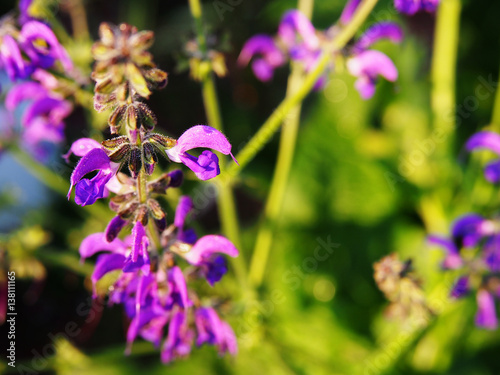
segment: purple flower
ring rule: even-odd
[[[174,225],[178,228],[177,237],[178,240],[189,244],[193,244],[197,241],[197,236],[193,229],[185,229],[185,222],[186,218],[193,208],[193,202],[189,196],[181,196],[175,212]]]
[[[412,15],[420,11],[425,11],[430,13],[435,12],[439,4],[440,0],[394,0],[394,5],[396,9],[400,12],[405,14]]]
[[[161,355],[162,360],[164,363],[168,363],[177,358],[187,356],[191,351],[192,344],[194,337],[194,333],[189,327],[187,323],[186,315],[184,311],[179,311],[174,313],[170,321],[168,329],[168,335],[163,347]]]
[[[183,133],[179,138],[176,145],[166,151],[167,155],[172,161],[182,163],[188,167],[202,180],[207,180],[216,177],[220,172],[217,155],[208,150],[203,151],[199,157],[193,156],[186,152],[195,148],[209,148],[221,152],[222,154],[229,155],[236,161],[231,153],[231,145],[225,136],[217,130],[209,126],[202,125],[198,125],[190,128]]]
[[[461,217],[455,221],[452,227],[452,236],[457,246],[470,247],[475,247],[484,236],[490,234],[495,230],[491,223],[479,215],[475,214],[468,214]]]
[[[393,82],[397,79],[398,75],[397,69],[391,59],[381,52],[373,50],[367,50],[356,55],[348,60],[347,67],[351,74],[358,78],[355,84],[355,86],[363,99],[369,99],[375,94],[375,87],[378,76],[382,76],[387,80]]]
[[[64,118],[68,116],[72,109],[72,105],[68,102],[58,97],[54,96],[38,83],[34,82],[24,82],[13,87],[7,94],[5,103],[8,110],[13,112],[25,101],[29,102],[28,106],[23,108],[24,112],[21,119],[22,129],[21,137],[23,146],[27,148],[38,159],[42,161],[46,159],[46,152],[42,146],[46,142],[57,144],[64,140]]]
[[[208,235],[199,239],[189,251],[181,254],[190,264],[200,267],[202,273],[209,283],[209,284],[213,286],[215,282],[219,281],[223,275],[227,272],[227,266],[224,258],[217,254],[225,254],[235,258],[239,253],[235,246],[227,238],[217,235]]]
[[[33,18],[30,14],[29,9],[33,1],[34,0],[20,0],[19,3],[19,10],[20,12],[18,20],[21,25],[22,25],[27,22],[33,20]]]
[[[175,305],[177,305],[182,308],[186,308],[192,306],[192,301],[189,299],[187,287],[185,279],[181,269],[175,266],[168,270],[167,282],[169,289],[169,294],[167,302],[167,308],[170,309]]]
[[[6,70],[8,76],[11,81],[14,81],[18,79],[23,79],[27,77],[31,74],[32,70],[31,64],[22,57],[21,51],[17,43],[13,37],[7,34],[2,36],[0,40],[0,67]]]
[[[236,338],[232,329],[228,324],[220,319],[214,309],[209,307],[203,307],[196,310],[195,317],[195,323],[198,335],[195,345],[200,346],[205,343],[218,346],[219,354],[223,355],[228,352],[232,355],[237,354],[237,343]]]
[[[456,282],[451,291],[450,296],[453,298],[460,298],[464,296],[470,291],[469,278],[466,276],[462,277],[460,277]]]
[[[491,330],[496,329],[498,325],[498,322],[495,307],[494,298],[488,291],[484,290],[479,290],[477,294],[477,298],[478,310],[475,317],[475,324],[479,327]]]
[[[56,36],[48,26],[41,22],[33,20],[25,23],[22,27],[19,38],[21,46],[32,62],[35,66],[45,69],[51,68],[58,59],[66,71],[71,71],[73,68],[73,64],[66,51],[58,41]]]
[[[300,60],[310,53],[315,52],[320,48],[320,41],[316,34],[316,30],[307,17],[298,10],[290,10],[284,14],[278,29],[278,35],[287,47],[291,58],[295,60]]]
[[[254,36],[247,41],[243,47],[238,59],[238,65],[243,66],[247,65],[253,57],[252,69],[257,78],[262,81],[268,81],[273,77],[274,69],[284,64],[286,60],[283,53],[270,36],[260,34]]]
[[[478,150],[489,150],[495,153],[500,156],[500,135],[496,133],[488,131],[482,131],[475,134],[467,141],[466,145],[466,149],[470,152]],[[487,164],[484,171],[485,177],[489,182],[496,184],[500,182],[500,159],[495,159],[495,160]]]
[[[150,263],[148,251],[149,241],[144,227],[140,221],[137,221],[134,226],[132,230],[132,245],[130,254],[126,258],[123,269],[123,272],[132,272],[140,268],[145,275],[149,274],[150,268]]]
[[[75,185],[75,202],[79,205],[83,206],[95,203],[97,199],[105,197],[107,193],[106,185],[117,172],[120,164],[111,162],[108,156],[104,150],[96,145],[95,140],[83,138],[77,141],[77,145],[72,146],[67,156],[72,152],[76,154],[84,154],[78,163],[73,172],[70,178],[71,185],[67,197],[70,198],[72,190]],[[84,178],[85,175],[96,170],[99,172],[91,179]]]
[[[403,39],[403,32],[399,25],[393,22],[380,22],[369,27],[361,36],[354,45],[353,49],[355,53],[359,53],[365,51],[378,41],[383,39],[387,39],[396,44],[400,43]]]

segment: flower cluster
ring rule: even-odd
[[[209,126],[197,125],[186,130],[177,140],[153,131],[158,120],[142,100],[148,98],[152,90],[166,86],[167,74],[156,67],[148,50],[153,40],[153,33],[149,31],[138,32],[134,27],[124,24],[117,27],[103,23],[100,28],[100,40],[93,45],[93,53],[97,62],[92,76],[96,80],[94,103],[95,110],[112,109],[108,121],[111,131],[115,136],[100,143],[90,138],[82,138],[74,142],[65,157],[67,161],[72,154],[81,157],[70,178],[69,200],[74,188],[76,204],[86,206],[113,193],[109,206],[116,214],[104,232],[91,234],[81,243],[80,254],[83,259],[100,252],[91,279],[94,286],[94,298],[98,295],[96,285],[101,278],[112,271],[122,271],[109,291],[109,303],[122,304],[130,321],[127,337],[128,353],[136,337],[140,336],[158,346],[163,339],[162,360],[166,362],[189,354],[195,335],[197,345],[208,344],[215,345],[221,353],[235,354],[237,350],[235,335],[229,325],[220,318],[211,304],[203,303],[193,289],[188,287],[188,281],[203,278],[212,286],[227,272],[226,260],[221,254],[237,257],[239,252],[230,241],[220,235],[209,235],[199,238],[193,230],[186,227],[185,222],[193,207],[191,199],[186,196],[181,196],[172,225],[167,223],[165,211],[157,198],[168,193],[168,189],[180,187],[184,178],[181,170],[172,170],[149,182],[160,155],[172,161],[185,164],[202,180],[212,179],[220,173],[218,158],[214,152],[206,149],[197,157],[187,152],[195,148],[213,149],[225,155],[231,155],[231,145],[223,134]],[[131,234],[120,239],[119,234],[127,227],[131,229]],[[129,174],[121,170],[127,164]],[[187,266],[183,271],[182,263]]]
[[[467,214],[457,219],[453,224],[451,230],[451,239],[434,235],[428,237],[429,242],[445,250],[446,256],[441,267],[446,270],[458,270],[461,274],[452,289],[450,295],[454,298],[462,298],[472,291],[476,291],[478,309],[475,320],[476,326],[488,329],[497,329],[498,323],[495,308],[494,298],[500,294],[500,237],[498,233],[498,223],[494,220],[490,220],[476,214]]]
[[[238,256],[238,251],[230,241],[219,235],[208,235],[198,239],[193,230],[185,228],[185,221],[193,206],[190,197],[182,196],[176,211],[174,223],[163,230],[161,240],[163,252],[153,267],[148,250],[150,243],[146,229],[139,220],[133,226],[131,235],[122,240],[117,237],[122,228],[130,222],[117,215],[110,223],[105,232],[92,234],[83,241],[79,250],[82,258],[87,258],[99,252],[103,253],[97,259],[95,269],[91,278],[94,285],[94,296],[97,296],[96,284],[102,277],[112,271],[121,270],[121,274],[110,289],[108,301],[112,304],[122,304],[131,322],[127,333],[128,351],[136,337],[140,336],[158,346],[162,340],[164,329],[168,326],[168,333],[164,342],[161,355],[164,362],[189,354],[196,333],[196,344],[199,346],[205,343],[216,346],[221,354],[228,352],[234,355],[237,350],[236,338],[230,326],[220,319],[213,307],[203,305],[194,291],[188,288],[186,280],[205,279],[212,287],[227,271],[226,259],[221,255]],[[177,265],[177,261],[182,259],[191,266],[185,272]]]
[[[257,35],[249,39],[244,46],[239,57],[239,65],[246,65],[253,59],[252,68],[257,78],[263,81],[271,80],[275,68],[282,66],[289,60],[297,62],[301,64],[305,72],[311,71],[316,65],[322,53],[340,31],[338,26],[334,25],[325,31],[317,31],[306,16],[296,10],[289,10],[283,17],[279,26],[277,36]],[[351,47],[335,53],[344,55],[347,59],[347,69],[357,80],[355,86],[364,100],[372,97],[375,91],[375,86],[379,75],[387,80],[393,82],[398,78],[398,72],[392,60],[381,52],[369,49],[373,44],[382,39],[387,39],[395,43],[401,42],[403,34],[399,26],[391,22],[382,22],[371,27],[356,40]],[[350,21],[359,2],[351,2],[347,4],[340,18],[340,25]],[[326,74],[316,82],[315,89],[321,89],[326,81]]]
[[[51,69],[57,69],[69,72],[73,70],[73,65],[66,51],[48,25],[29,16],[27,12],[30,2],[23,0],[20,4],[21,14],[19,18],[20,30],[12,17],[6,17],[0,21],[0,69],[5,71],[11,82],[21,80],[25,81],[15,86],[9,90],[6,100],[6,109],[12,112],[25,101],[30,103],[21,120],[21,143],[37,160],[44,161],[49,155],[47,145],[58,144],[64,140],[64,126],[63,119],[72,111],[72,106],[61,93],[56,92],[57,80],[46,70]]]

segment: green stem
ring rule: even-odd
[[[289,114],[284,121],[280,138],[277,162],[275,168],[270,190],[264,211],[264,219],[257,234],[257,238],[250,265],[249,274],[249,281],[253,286],[257,287],[261,284],[264,274],[270,250],[280,214],[283,204],[284,197],[293,159],[300,120],[301,104],[298,104]],[[303,81],[303,68],[298,64],[294,64],[288,80],[286,98],[291,97]],[[314,0],[299,0],[297,9],[311,19]]]
[[[344,47],[364,22],[379,0],[365,0],[360,3],[356,12],[350,22],[336,35],[331,44],[327,46],[321,55],[315,67],[311,72],[307,74],[302,84],[292,96],[285,98],[241,151],[236,156],[240,166],[234,165],[227,169],[223,178],[227,183],[231,183],[231,179],[237,176],[243,169],[265,145],[279,128],[282,122],[289,112],[299,104],[312,89],[314,85],[334,56],[334,52]]]
[[[219,192],[217,200],[219,214],[221,219],[222,231],[237,247],[241,249],[240,233],[232,185],[215,182]],[[211,72],[202,78],[202,95],[207,118],[208,124],[223,133],[223,128],[213,73]],[[202,55],[206,57],[207,49],[205,36],[203,31],[202,12],[201,4],[199,0],[189,0],[190,9],[195,22],[198,44]],[[233,265],[237,278],[243,287],[246,282],[245,269],[243,255],[232,259]],[[220,169],[225,170],[225,155],[219,155],[219,159]]]
[[[459,32],[460,11],[461,9],[460,0],[443,0],[440,5],[437,15],[432,63],[432,91],[431,96],[434,128],[439,129],[445,132],[447,136],[447,143],[448,147],[452,145],[455,126],[455,117],[445,115],[454,113],[455,105],[456,66]],[[442,151],[447,151],[444,147]]]

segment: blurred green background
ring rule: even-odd
[[[235,358],[218,358],[214,348],[194,349],[190,357],[165,367],[150,343],[137,342],[130,357],[123,356],[127,323],[120,306],[110,308],[94,305],[95,318],[88,323],[80,311],[90,311],[90,263],[79,265],[77,251],[81,239],[93,232],[102,231],[109,217],[89,215],[90,210],[102,210],[105,205],[81,209],[54,192],[43,206],[23,212],[21,226],[5,225],[1,240],[18,272],[17,364],[31,367],[33,359],[43,363],[43,373],[74,374],[134,374],[138,372],[180,374],[500,374],[500,336],[497,331],[482,331],[474,328],[475,297],[456,302],[446,297],[454,276],[439,272],[442,253],[425,245],[425,235],[431,231],[447,235],[448,225],[457,215],[473,211],[489,215],[495,213],[499,202],[495,191],[483,183],[480,162],[470,159],[463,149],[465,139],[489,124],[498,76],[500,3],[481,0],[462,2],[455,91],[455,131],[421,159],[414,154],[432,138],[436,117],[447,114],[431,113],[431,69],[434,17],[425,13],[409,18],[396,14],[390,1],[380,1],[366,25],[383,20],[397,20],[405,30],[405,42],[397,46],[382,41],[375,47],[391,56],[401,75],[395,84],[379,81],[375,98],[363,102],[353,87],[354,80],[338,65],[323,91],[309,95],[304,104],[300,132],[290,181],[260,296],[261,302],[247,302],[247,309],[239,313],[240,297],[234,299],[235,313],[227,316],[239,339],[239,355]],[[237,153],[284,97],[288,68],[279,69],[270,83],[257,82],[250,69],[236,67],[236,59],[243,43],[255,33],[275,33],[283,11],[297,6],[293,0],[203,1],[207,30],[226,44],[225,56],[230,75],[217,81],[225,130]],[[185,1],[142,0],[108,1],[89,0],[84,2],[92,38],[96,39],[99,22],[127,22],[156,32],[156,41],[151,50],[159,66],[170,74],[168,88],[154,94],[150,102],[162,131],[177,137],[189,126],[206,122],[199,85],[178,69],[185,42],[194,37],[190,13]],[[438,316],[425,321],[415,318],[390,321],[383,316],[388,303],[373,281],[373,262],[394,251],[403,259],[412,258],[430,305]],[[243,173],[236,189],[239,218],[244,231],[243,256],[248,264],[275,161],[278,142],[277,134]],[[336,21],[345,3],[339,0],[315,0],[313,24],[323,30]],[[66,123],[69,142],[87,133],[89,114],[79,108]],[[214,201],[198,214],[201,234],[220,231]],[[82,332],[69,340],[52,340],[49,335],[64,332],[67,322],[75,322]],[[230,274],[213,291],[223,296],[240,295]],[[83,62],[91,60],[87,40],[68,47],[72,55]],[[315,251],[324,242],[336,244],[330,255],[318,257]],[[63,7],[56,15],[64,26],[70,23]],[[220,16],[215,7],[220,1],[232,8]],[[200,183],[187,180],[184,192],[195,191]],[[45,350],[56,354],[48,360],[35,356]],[[16,5],[4,0],[1,5],[3,14]],[[0,200],[3,209],[16,203],[11,198]],[[481,86],[490,94],[477,97],[477,88]],[[5,326],[0,327],[1,346],[6,336]],[[3,197],[11,186],[0,182]],[[5,360],[1,358],[0,369],[7,371]],[[68,177],[70,168],[61,170]]]

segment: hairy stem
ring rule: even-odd
[[[284,121],[280,138],[277,162],[275,168],[270,191],[265,205],[263,221],[259,229],[251,261],[249,272],[249,282],[256,287],[261,284],[264,274],[270,250],[280,214],[293,159],[300,120],[301,104],[294,107]],[[301,66],[293,63],[291,73],[288,80],[286,98],[291,97],[303,81],[303,70]],[[298,10],[311,19],[314,2],[314,0],[298,0]]]

